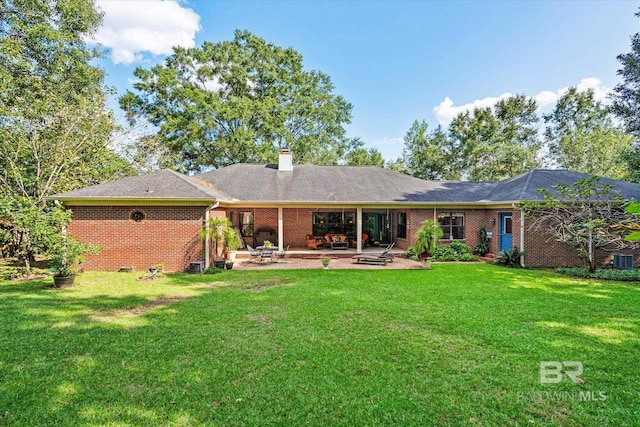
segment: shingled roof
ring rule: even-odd
[[[164,169],[137,176],[131,177],[54,195],[48,198],[64,201],[77,200],[134,200],[165,201],[169,200],[182,201],[196,201],[209,202],[217,200],[227,200],[228,196],[215,189],[210,183],[199,182],[195,179],[168,169]]]
[[[499,182],[496,182],[489,196],[490,200],[499,201],[506,201],[510,200],[517,201],[528,201],[541,200],[542,196],[538,190],[542,188],[549,190],[553,194],[557,194],[554,187],[560,184],[570,186],[579,180],[583,180],[591,177],[592,175],[564,170],[536,169]],[[631,199],[640,200],[640,184],[604,178],[600,178],[599,185],[612,185],[612,192],[626,199]]]
[[[590,175],[563,170],[550,170],[538,169],[498,182],[426,181],[386,169],[370,166],[322,166],[307,164],[295,165],[292,171],[279,171],[277,165],[251,164],[237,164],[189,177],[167,169],[55,195],[48,198],[77,203],[83,201],[136,200],[188,202],[242,202],[268,204],[296,204],[300,203],[319,204],[393,204],[404,203],[427,204],[495,204],[540,199],[539,187],[553,192],[557,184],[570,185]],[[625,198],[640,200],[640,186],[632,183],[602,178],[601,184],[611,184],[616,192]]]
[[[370,166],[321,166],[308,164],[296,165],[292,171],[279,171],[277,165],[238,164],[196,175],[196,178],[213,184],[223,192],[238,200],[258,202],[350,203],[445,202],[478,202],[486,199],[494,183],[427,181],[382,168]]]

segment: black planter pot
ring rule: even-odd
[[[215,261],[214,262],[214,266],[217,268],[224,269],[225,267],[225,260],[217,260]]]
[[[75,274],[71,274],[73,275],[63,276],[53,276],[54,282],[54,286],[57,287],[61,287],[70,286],[74,284],[75,278]]]
[[[227,270],[231,270],[233,267],[234,263],[232,262],[226,262],[226,264],[225,265]]]

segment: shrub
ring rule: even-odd
[[[557,268],[556,271],[561,274],[575,277],[579,277],[593,279],[611,280],[622,281],[640,281],[640,270],[636,269],[628,269],[624,270],[616,269],[596,269],[594,272],[590,272],[588,267],[578,267],[576,268]]]
[[[225,270],[222,268],[218,268],[214,266],[210,266],[206,268],[203,271],[204,274],[217,274],[222,272]]]
[[[454,241],[449,245],[443,245],[437,246],[434,250],[434,259],[441,261],[477,261],[477,257],[471,254],[469,246],[460,242]]]
[[[415,257],[417,261],[418,257],[418,254],[417,254],[414,246],[410,246],[410,247],[406,249],[405,254],[406,258],[412,259]]]
[[[487,234],[486,226],[483,222],[480,226],[480,229],[478,233],[479,243],[475,246],[474,250],[474,254],[482,256],[486,255],[489,251],[489,240]]]
[[[499,253],[496,259],[496,263],[509,267],[520,267],[520,258],[526,255],[526,251],[520,251],[517,247],[513,247],[511,250],[503,251]]]

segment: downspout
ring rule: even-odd
[[[209,229],[210,211],[217,208],[219,205],[219,201],[216,200],[216,202],[208,206],[205,212],[205,234],[206,238],[205,239],[205,268],[208,268],[210,265],[210,246]]]
[[[524,247],[525,229],[524,223],[525,219],[525,215],[523,210],[520,210],[520,250],[522,253],[525,249]],[[520,258],[520,263],[521,267],[525,267],[524,256],[525,255],[521,255]],[[512,204],[513,209],[517,209],[515,203]]]

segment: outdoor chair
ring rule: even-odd
[[[393,260],[395,257],[395,255],[391,253],[390,252],[390,251],[393,247],[395,245],[395,241],[389,245],[381,252],[379,256],[381,256],[385,257],[390,261],[388,262],[393,262]]]
[[[356,263],[379,264],[383,264],[385,265],[389,262],[393,262],[395,255],[389,252],[394,247],[395,242],[390,243],[383,251],[377,254],[359,254],[352,257],[354,259],[356,259]]]
[[[275,262],[274,261],[273,259],[274,251],[273,249],[263,249],[260,253],[260,261],[267,261],[271,263]]]
[[[318,247],[322,247],[323,245],[323,240],[316,237],[310,234],[309,233],[306,237],[307,242],[307,246],[312,249],[318,249]]]
[[[285,259],[287,251],[289,250],[290,245],[289,245],[282,251],[278,251],[274,253],[277,259]]]
[[[255,260],[253,259],[260,260],[261,256],[261,251],[257,250],[253,248],[249,245],[245,245],[247,246],[248,253],[249,252],[251,256],[250,262],[251,261]]]
[[[352,257],[358,264],[362,263],[369,264],[377,264],[386,265],[390,260],[386,257],[381,254],[359,254]]]

